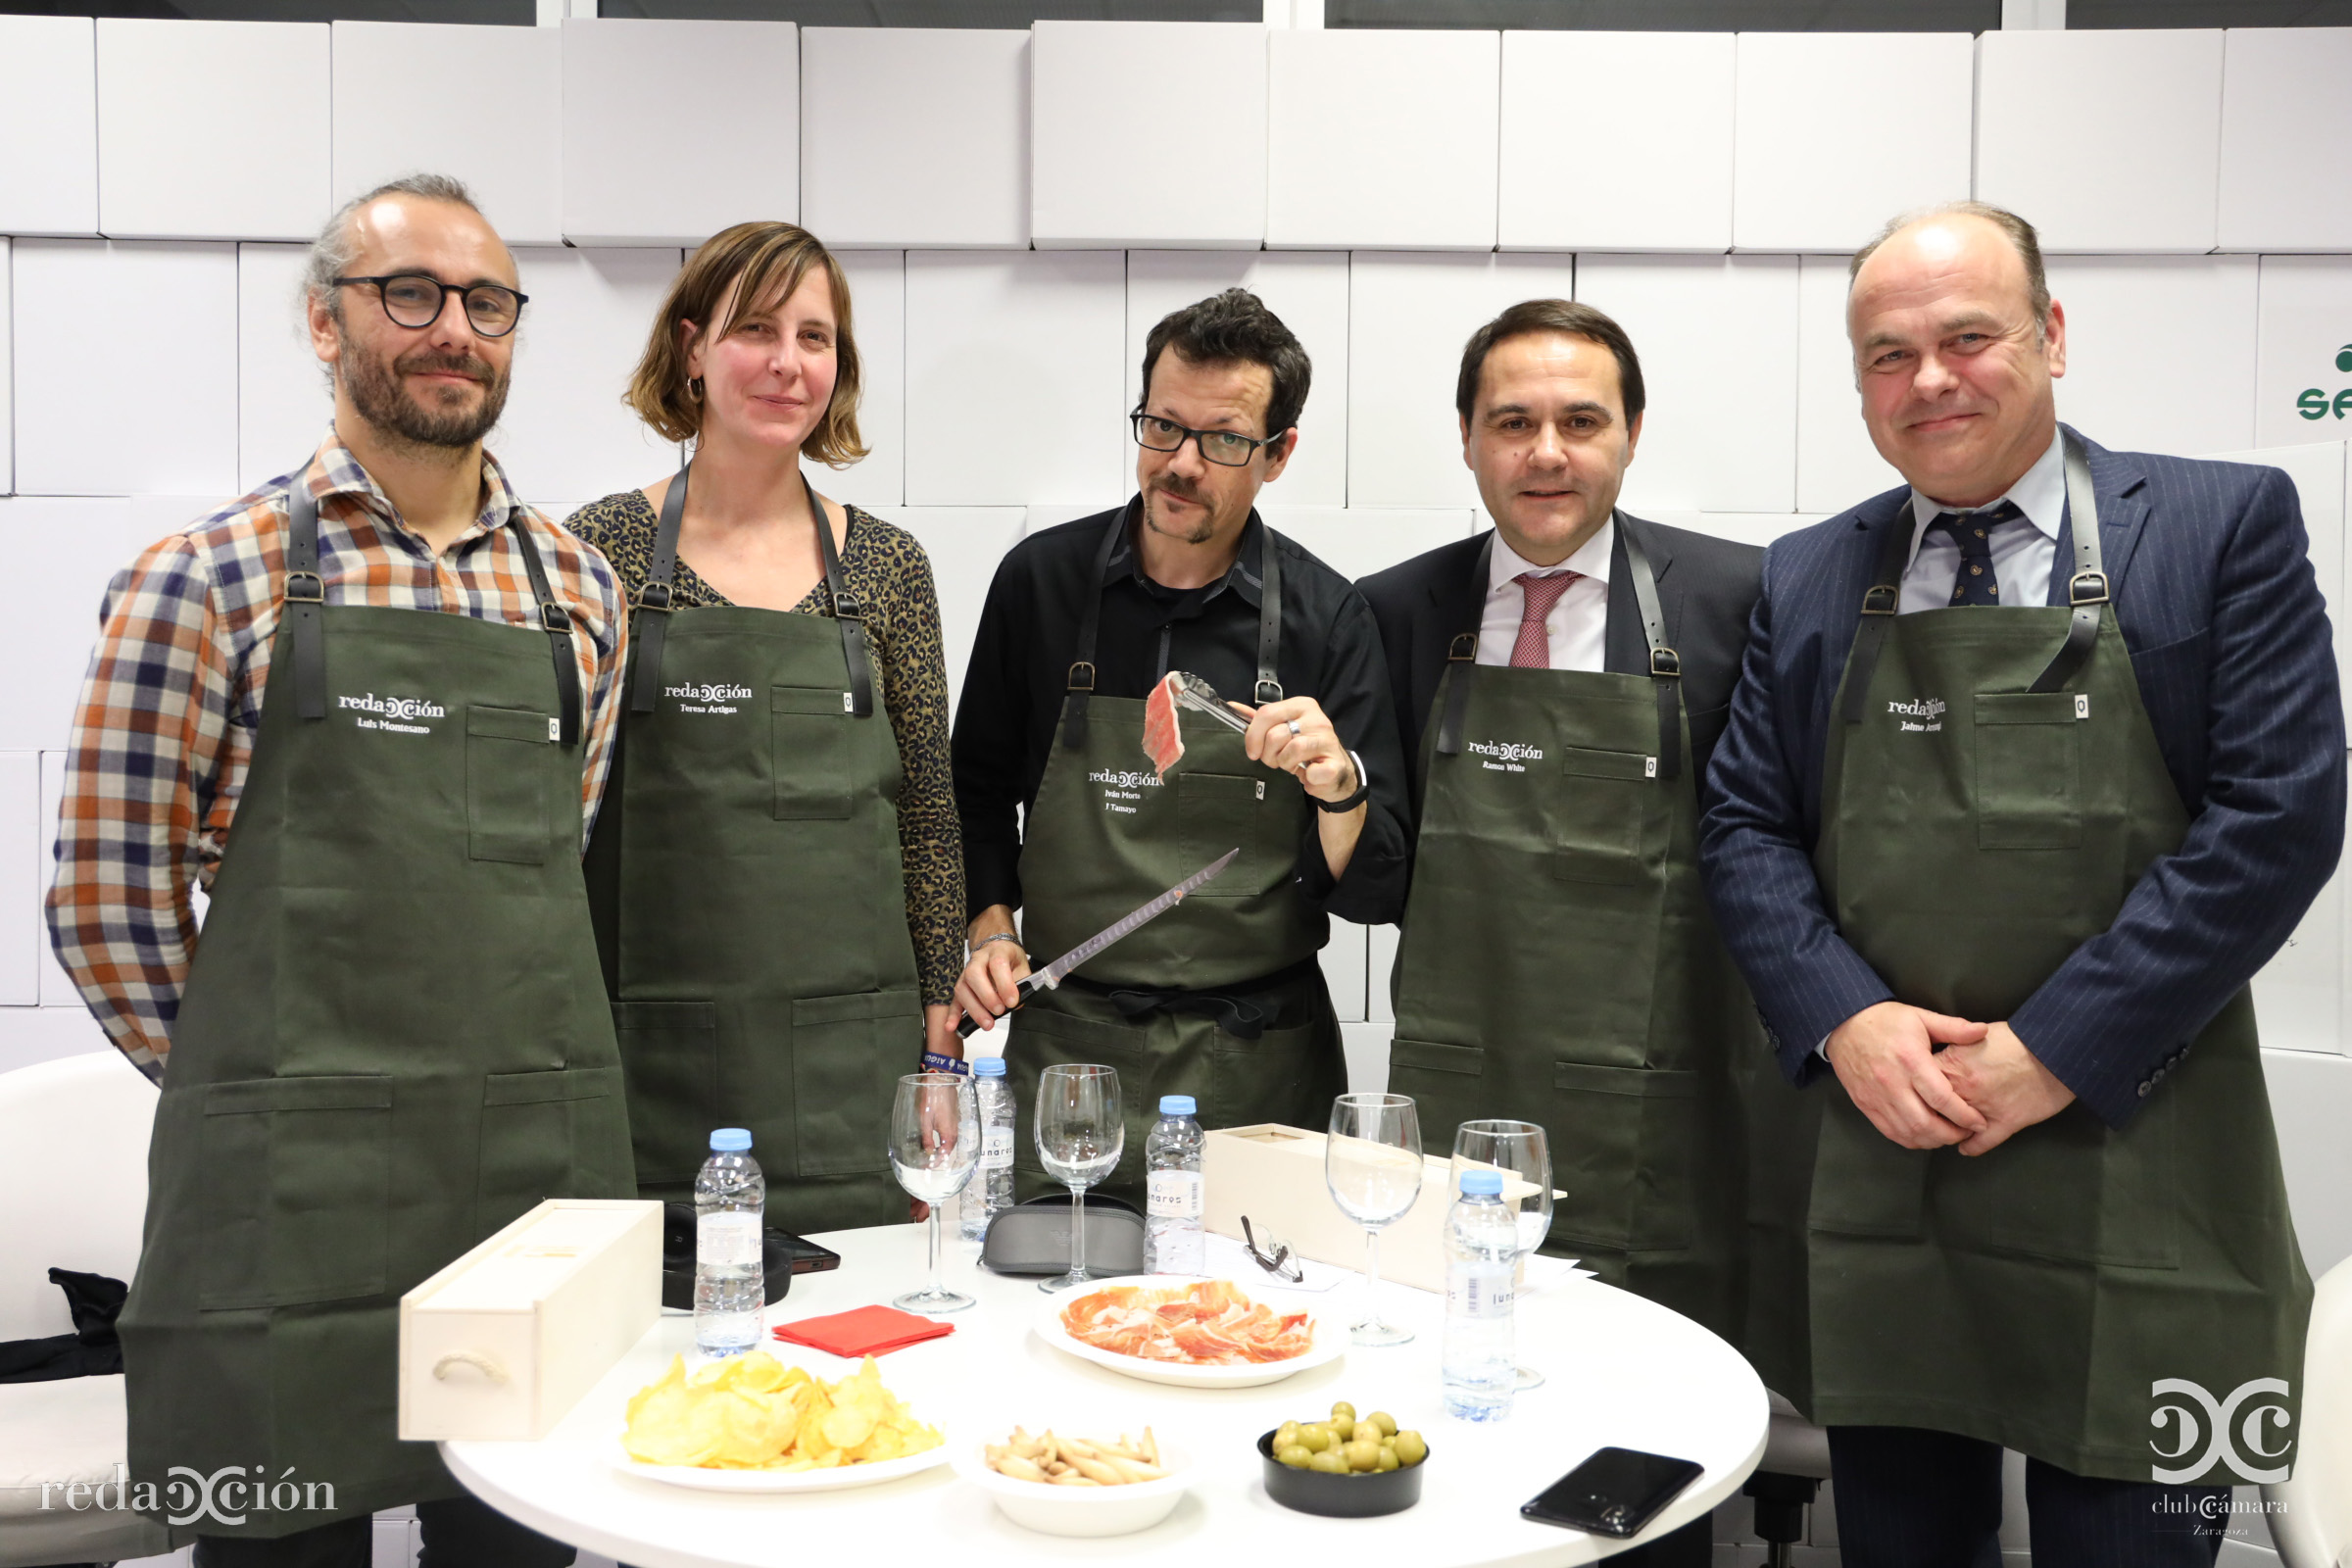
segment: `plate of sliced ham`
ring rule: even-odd
[[[1063,1351],[1132,1378],[1179,1387],[1243,1388],[1266,1385],[1342,1358],[1347,1350],[1347,1328],[1271,1296],[1255,1298],[1229,1280],[1191,1280],[1168,1276],[1132,1276],[1106,1280],[1045,1301],[1034,1327],[1042,1340]]]

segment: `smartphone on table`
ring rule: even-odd
[[[1696,1462],[1609,1446],[1597,1450],[1519,1510],[1527,1519],[1622,1539],[1631,1537],[1646,1526],[1670,1501],[1704,1472]]]

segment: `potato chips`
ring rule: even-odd
[[[883,1386],[876,1361],[869,1355],[854,1375],[829,1385],[799,1366],[787,1368],[764,1350],[754,1350],[687,1373],[681,1355],[661,1381],[640,1391],[629,1400],[623,1445],[633,1459],[652,1464],[714,1468],[797,1471],[896,1459],[936,1447],[944,1440],[936,1429],[914,1420],[902,1402]]]

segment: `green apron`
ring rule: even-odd
[[[1327,917],[1298,891],[1295,863],[1314,811],[1297,778],[1247,759],[1240,734],[1202,719],[1185,726],[1185,755],[1163,780],[1154,775],[1143,744],[1146,702],[1093,695],[1100,589],[1084,612],[1060,727],[1026,824],[1019,871],[1024,891],[1024,944],[1040,963],[1071,948],[1233,848],[1243,853],[1217,879],[1076,970],[1058,989],[1035,993],[1016,1017],[1007,1066],[1018,1113],[1029,1117],[1044,1065],[1066,1062],[1103,1063],[1119,1070],[1127,1136],[1119,1164],[1103,1191],[1134,1199],[1143,1191],[1144,1148],[1161,1094],[1195,1095],[1206,1128],[1279,1122],[1321,1131],[1347,1080],[1339,1028],[1315,956],[1328,938]],[[1281,627],[1280,561],[1273,531],[1261,524],[1257,705],[1283,700],[1275,669]],[[1015,1139],[1016,1173],[1023,1196],[1051,1190],[1031,1138]],[[1133,504],[1105,527],[1089,582],[1098,585],[1138,510]]]
[[[399,1504],[461,1494],[431,1444],[396,1441],[397,1306],[402,1294],[547,1197],[627,1198],[631,1189],[620,1075],[580,881],[580,690],[567,622],[527,536],[519,541],[546,633],[450,613],[324,604],[308,479],[293,482],[284,601],[253,760],[178,1013],[152,1134],[142,1259],[122,1319],[131,1474],[169,1502],[175,1466],[209,1477],[228,1466],[332,1487],[332,1507],[200,1518],[180,1534],[272,1537]]]
[[[2158,1073],[2136,1116],[2115,1132],[2079,1101],[1982,1156],[1902,1149],[1877,1132],[1834,1080],[1804,1092],[1759,1086],[1759,1171],[1778,1169],[1755,1238],[1758,1369],[1815,1422],[1924,1427],[1996,1442],[2077,1474],[2145,1482],[2176,1436],[2151,1424],[2158,1407],[2195,1401],[2151,1394],[2159,1381],[2189,1380],[2223,1402],[2250,1379],[2296,1378],[2312,1293],[2288,1213],[2249,996],[2242,992]],[[1946,608],[1896,615],[1912,530],[1892,524],[1829,730],[1816,866],[1839,931],[1904,1003],[1974,1020],[2005,1020],[2085,941],[2108,928],[2144,870],[2180,845],[2189,820],[2160,752],[2108,594],[2090,479],[2078,446],[2065,439],[2075,567],[2067,607]],[[2284,1440],[2271,1428],[2254,1447],[2274,1451]],[[2229,1483],[2227,1456],[2207,1481]]]
[[[1425,1147],[1442,1153],[1463,1120],[1510,1116],[1544,1125],[1559,1191],[1546,1250],[1579,1256],[1604,1280],[1663,1303],[1735,1340],[1742,1318],[1740,1255],[1745,1217],[1741,1123],[1730,1074],[1734,1054],[1766,1055],[1752,1004],[1716,933],[1696,867],[1697,796],[1674,649],[1666,646],[1653,574],[1637,537],[1618,527],[1642,617],[1652,675],[1478,665],[1476,628],[1456,637],[1422,746],[1423,801],[1412,882],[1396,965],[1396,1034],[1391,1049],[1390,1088],[1418,1102]],[[1474,571],[1487,581],[1493,534]]]
[[[732,606],[671,612],[677,544],[691,466],[669,485],[647,580],[637,595],[627,706],[611,793],[589,855],[591,892],[626,1079],[641,1196],[688,1200],[713,1127],[746,1126],[766,1180],[766,1215],[780,1227],[804,1233],[905,1221],[908,1203],[887,1165],[888,1125],[898,1076],[915,1070],[924,1042],[918,974],[906,918],[897,810],[902,772],[894,729],[875,692],[859,605],[847,593],[821,505],[809,489],[835,618]]]

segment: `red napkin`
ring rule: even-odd
[[[881,1305],[869,1305],[838,1313],[803,1319],[777,1327],[772,1332],[776,1340],[808,1346],[841,1357],[854,1359],[883,1353],[953,1333],[955,1325]]]

